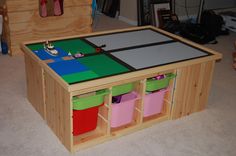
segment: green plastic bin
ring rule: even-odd
[[[134,87],[134,84],[132,83],[129,83],[125,84],[112,87],[112,96],[115,96],[128,93],[132,91]]]
[[[147,80],[146,85],[146,91],[150,92],[158,90],[165,88],[169,86],[169,81],[175,77],[176,75],[172,73],[168,74],[167,73],[165,78],[160,80],[156,80],[151,78]]]
[[[100,90],[102,91],[98,91],[97,90],[96,95],[80,98],[76,97],[73,97],[73,109],[76,110],[82,110],[87,109],[89,108],[98,106],[104,102],[104,96],[108,94],[110,92],[107,90]]]

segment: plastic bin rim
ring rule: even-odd
[[[93,98],[107,95],[110,91],[108,90],[103,91],[105,92],[101,92],[93,96],[86,97],[82,98],[74,99],[73,102],[73,109],[76,110],[84,110],[89,108],[96,107],[103,104],[103,101],[102,103],[92,104],[82,105],[78,104],[74,104],[75,102],[79,102],[81,99],[86,100],[88,99],[89,101],[89,98],[93,97]]]
[[[137,92],[133,91],[127,94],[132,94],[136,96],[135,98],[125,101],[118,103],[112,105],[119,105],[121,103],[134,101],[139,100],[141,97]]]

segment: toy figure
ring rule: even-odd
[[[97,54],[98,53],[102,51],[102,48],[106,47],[106,45],[100,45],[102,46],[98,46],[96,49]]]
[[[156,75],[158,76],[152,78],[155,80],[160,80],[165,78],[167,76],[163,75]]]
[[[84,57],[84,54],[82,53],[77,53],[73,56],[76,58],[79,58]]]
[[[44,44],[44,50],[49,54],[53,56],[57,56],[58,54],[58,52],[52,44],[47,40]]]

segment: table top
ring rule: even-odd
[[[94,34],[63,39],[49,40],[58,54],[54,55],[50,54],[45,47],[45,41],[28,43],[23,43],[23,48],[29,53],[31,53],[36,56],[38,60],[43,62],[59,76],[69,85],[75,84],[87,81],[133,72],[175,63],[187,61],[211,56],[216,54],[180,40],[175,37],[151,27],[143,27],[145,28],[128,29],[128,30]]]

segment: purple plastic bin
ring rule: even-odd
[[[144,117],[147,117],[155,114],[159,114],[162,110],[164,98],[165,93],[170,89],[162,89],[162,90],[155,92],[145,95],[144,102]]]
[[[122,95],[121,102],[117,104],[112,104],[111,124],[112,129],[113,128],[128,124],[132,122],[134,109],[135,107],[135,101],[139,98],[137,93],[136,92],[132,92],[127,94]]]

